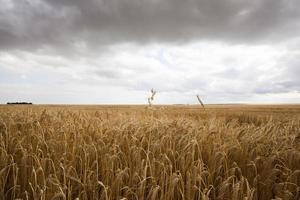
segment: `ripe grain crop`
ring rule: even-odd
[[[206,107],[207,112],[202,112],[195,106],[166,106],[162,109],[149,110],[142,106],[0,106],[0,199],[40,199],[44,200],[53,199],[112,199],[166,200],[177,199],[256,200],[279,199],[300,200],[300,106],[242,106]]]

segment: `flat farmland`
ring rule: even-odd
[[[0,199],[139,199],[214,199],[218,200],[229,199],[257,199],[300,199],[300,105],[244,105],[207,105],[204,109],[197,105],[158,105],[150,107],[142,105],[0,105]]]

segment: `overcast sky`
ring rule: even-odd
[[[109,104],[137,104],[146,103],[151,87],[158,91],[154,104],[176,104],[197,103],[196,94],[200,95],[205,103],[300,103],[300,0],[295,0],[0,0],[0,103],[11,101],[28,101],[36,103]]]

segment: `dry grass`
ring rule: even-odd
[[[239,106],[207,107],[207,111],[203,112],[196,107],[190,106],[168,106],[163,109],[150,110],[140,106],[0,106],[0,199],[139,199],[160,200],[177,199],[231,199],[256,200],[273,199],[300,200],[300,106]]]

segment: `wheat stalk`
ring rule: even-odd
[[[205,109],[205,107],[202,101],[199,96],[200,95],[196,95],[196,96],[198,100],[198,101],[203,108]]]
[[[151,96],[149,97],[148,98],[148,102],[149,106],[152,106],[152,102],[154,99],[154,97],[156,93],[156,91],[154,91],[153,87],[150,92],[151,92]]]

